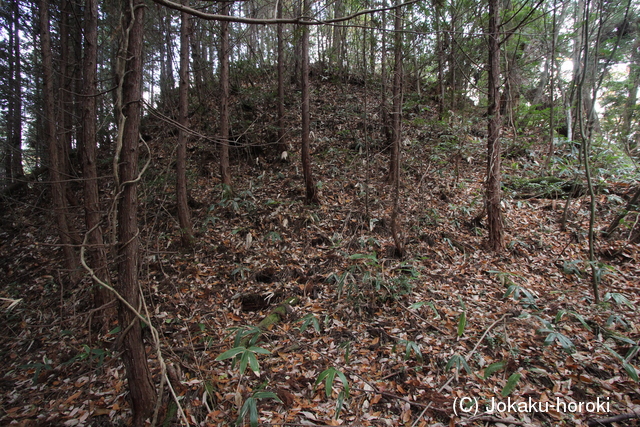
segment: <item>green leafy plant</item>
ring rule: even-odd
[[[555,319],[555,323],[559,323],[565,315],[567,315],[573,317],[577,320],[589,331],[593,330],[592,329],[588,324],[583,316],[573,311],[564,310],[560,310],[556,315]]]
[[[506,361],[501,361],[499,362],[495,362],[490,365],[484,370],[484,374],[483,379],[487,380],[490,376],[506,367],[507,363]]]
[[[279,232],[275,231],[270,231],[272,232],[267,233],[266,238],[267,239],[272,243],[274,243],[279,242],[283,240],[281,235]]]
[[[238,347],[242,345],[246,345],[251,346],[255,345],[263,332],[259,327],[255,326],[242,326],[238,327],[229,328],[230,333],[225,337],[227,338],[235,333],[234,343],[234,347]]]
[[[458,354],[454,354],[449,360],[445,368],[446,371],[449,371],[454,368],[456,369],[456,375],[459,374],[460,370],[463,369],[469,374],[471,375],[472,371],[468,363],[465,358]]]
[[[232,270],[231,275],[234,279],[234,280],[238,280],[237,279],[238,274],[242,280],[245,280],[245,273],[249,272],[250,270],[249,268],[243,265],[237,264],[236,269]]]
[[[224,208],[230,208],[233,212],[237,214],[243,209],[247,211],[252,211],[256,209],[255,198],[251,192],[252,191],[247,190],[237,193],[235,193],[231,187],[227,185],[223,185],[221,193],[221,199],[217,206]]]
[[[262,391],[255,391],[253,395],[245,400],[238,417],[235,423],[236,426],[240,426],[247,415],[249,416],[249,420],[251,427],[257,427],[259,419],[258,418],[257,402],[261,399],[273,399],[280,403],[283,403],[280,399],[276,394],[272,392]]]
[[[507,381],[505,385],[505,386],[501,392],[502,397],[506,397],[510,395],[516,386],[519,381],[521,377],[521,374],[516,372],[511,375]]]
[[[579,276],[577,277],[581,277],[585,274],[584,271],[580,268],[580,264],[584,261],[580,260],[566,260],[563,264],[563,272],[566,274],[571,274]]]
[[[411,356],[412,351],[415,354],[416,358],[419,362],[423,362],[423,356],[419,344],[413,341],[407,340],[402,340],[398,343],[405,346],[405,350],[404,359],[408,360]]]
[[[635,310],[634,306],[633,305],[629,299],[624,295],[619,293],[611,292],[607,292],[604,296],[602,300],[606,302],[607,301],[612,301],[619,305],[625,305],[629,308]]]
[[[554,343],[554,342],[558,342],[564,351],[570,354],[575,351],[575,346],[571,340],[563,334],[556,331],[551,323],[544,321],[545,327],[538,329],[536,332],[540,334],[547,334],[543,344],[544,346],[548,346]]]
[[[110,355],[110,351],[100,348],[95,348],[93,349],[86,345],[82,345],[82,351],[76,355],[66,362],[62,363],[62,366],[72,365],[73,363],[85,360],[89,360],[96,363],[99,368],[103,364],[106,356]]]
[[[517,277],[521,277],[518,275],[513,273],[500,271],[498,270],[489,270],[488,273],[495,275],[498,279],[501,285],[505,287],[509,287],[511,285],[515,284],[513,278]]]
[[[378,264],[378,260],[376,252],[374,252],[370,254],[356,254],[349,256],[350,261],[351,260],[365,260],[367,264],[372,265],[376,265]]]
[[[537,307],[536,306],[535,302],[537,298],[533,292],[519,285],[512,284],[507,287],[506,293],[502,296],[505,298],[513,297],[513,299],[522,303],[527,307],[533,308]]]
[[[592,270],[595,276],[595,279],[598,284],[602,282],[602,280],[605,276],[615,274],[615,268],[611,266],[601,262],[597,261],[593,261],[588,263],[592,266]]]
[[[300,332],[303,333],[307,330],[310,325],[312,325],[319,334],[321,330],[318,318],[314,315],[312,314],[308,314],[301,319],[302,324],[300,327]]]
[[[269,350],[256,346],[247,347],[243,346],[237,346],[219,355],[215,360],[218,361],[234,358],[233,366],[239,360],[239,371],[242,375],[248,366],[258,377],[260,374],[259,364],[256,355],[259,354],[270,354]]]
[[[345,365],[349,364],[350,357],[351,353],[351,341],[345,341],[341,343],[340,343],[338,347],[344,349],[345,351],[345,355],[344,357],[345,361]]]
[[[466,305],[465,305],[463,300],[459,297],[459,301],[461,305],[462,309],[462,311],[460,315],[458,320],[458,324],[457,333],[458,337],[461,337],[464,333],[467,323]]]
[[[633,358],[638,352],[640,348],[638,345],[634,345],[628,350],[627,355],[623,357],[609,346],[605,345],[605,348],[621,362],[624,369],[627,373],[634,381],[638,382],[640,381],[638,371],[634,366],[629,363],[629,360]]]
[[[605,323],[605,327],[609,328],[613,325],[616,324],[620,324],[623,328],[628,329],[630,328],[630,324],[628,323],[624,317],[618,314],[615,313],[610,315]]]
[[[458,337],[461,337],[464,333],[467,323],[466,311],[462,311],[459,317],[458,324],[457,333]]]
[[[327,398],[331,397],[335,379],[338,377],[342,383],[342,390],[339,392],[337,401],[335,418],[338,418],[342,408],[345,399],[349,397],[350,390],[348,381],[344,373],[333,367],[331,367],[321,372],[316,380],[314,388],[324,381],[325,383],[325,394]]]
[[[430,301],[429,302],[421,301],[413,304],[408,308],[413,309],[418,309],[424,305],[426,305],[430,307],[434,313],[434,319],[441,319],[441,317],[438,312],[436,308],[434,303]]]
[[[23,369],[34,369],[34,375],[32,379],[32,384],[36,384],[40,375],[43,370],[49,371],[53,370],[53,366],[51,364],[51,360],[44,356],[42,364],[41,362],[36,363],[21,365],[20,368]]]
[[[336,283],[337,298],[341,298],[343,292],[346,285],[351,285],[355,284],[355,280],[351,271],[346,271],[340,274],[333,273],[327,277],[326,281],[330,283]]]

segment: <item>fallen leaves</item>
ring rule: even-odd
[[[640,401],[637,386],[614,353],[626,359],[640,338],[637,316],[640,246],[610,240],[599,249],[616,271],[602,278],[603,293],[611,297],[600,306],[593,306],[584,264],[586,241],[575,238],[585,226],[586,205],[577,202],[572,228],[563,232],[559,224],[560,210],[545,210],[547,202],[505,201],[505,215],[511,244],[507,253],[495,255],[483,250],[484,228],[470,219],[482,203],[483,164],[460,162],[455,183],[450,166],[437,160],[438,151],[426,141],[405,146],[402,196],[402,229],[407,241],[407,259],[395,259],[390,249],[388,188],[382,181],[386,153],[373,143],[370,156],[350,148],[332,128],[318,128],[314,162],[325,202],[319,209],[301,203],[301,179],[296,169],[298,154],[291,150],[288,163],[265,157],[259,174],[240,160],[236,163],[236,193],[226,201],[210,177],[195,177],[191,194],[203,207],[193,213],[199,228],[198,242],[191,252],[182,252],[175,246],[180,234],[162,201],[147,202],[142,210],[155,215],[142,229],[145,245],[141,284],[168,363],[179,368],[171,375],[188,420],[195,425],[231,425],[242,405],[257,392],[275,393],[282,402],[267,398],[256,401],[261,422],[318,425],[470,425],[477,423],[536,425],[583,422],[591,414],[556,411],[472,417],[455,413],[454,399],[473,398],[484,407],[493,399],[552,402],[558,397],[586,402],[609,397],[612,412],[623,412]],[[114,334],[90,330],[84,316],[90,303],[87,287],[69,288],[59,281],[54,251],[35,241],[53,243],[45,232],[52,228],[45,217],[31,217],[23,210],[25,233],[2,234],[11,241],[2,245],[2,263],[8,282],[2,289],[2,301],[21,301],[4,311],[1,390],[2,422],[37,422],[70,425],[125,423],[130,414],[126,383]],[[258,325],[273,307],[268,295],[300,298],[286,319],[266,330],[257,350],[248,346],[244,365],[235,364],[232,350],[238,330]],[[334,87],[322,87],[317,96],[342,100],[343,108],[355,108],[367,94],[348,99]],[[325,107],[318,107],[319,120],[347,130],[352,123]],[[344,374],[328,391],[315,383],[329,368]],[[482,158],[482,142],[467,141],[465,157]],[[86,349],[105,351],[105,360],[73,358]],[[406,124],[409,139],[423,138],[430,130]],[[345,381],[351,390],[336,418],[337,403]],[[243,311],[242,295],[259,295],[260,302]],[[238,366],[259,367],[260,376],[239,372]],[[150,358],[158,385],[160,368],[154,356]],[[365,141],[362,131],[354,125],[353,137]],[[626,363],[636,367],[640,364],[636,353]]]

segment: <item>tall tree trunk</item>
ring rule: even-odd
[[[97,41],[98,9],[97,0],[85,0],[84,19],[84,45],[82,103],[82,159],[84,194],[85,221],[88,235],[86,239],[89,245],[90,264],[97,278],[104,283],[110,284],[106,251],[104,246],[103,233],[100,224],[101,219],[97,167],[96,163],[97,143],[96,131],[97,127],[96,105],[97,79]],[[113,300],[113,295],[105,288],[94,282],[94,306],[98,308]]]
[[[205,97],[205,83],[204,71],[205,67],[202,55],[203,50],[200,44],[201,40],[200,36],[201,32],[200,27],[195,25],[197,21],[195,22],[191,22],[190,40],[191,46],[191,53],[193,65],[192,68],[192,72],[194,76],[194,85],[196,94],[198,98],[199,104],[203,104]]]
[[[172,103],[172,91],[175,85],[175,81],[173,71],[173,51],[172,18],[167,9],[158,5],[158,9],[160,26],[164,39],[164,43],[160,43],[160,60],[161,64],[160,81],[160,97],[163,109],[167,111],[175,109],[175,103]]]
[[[320,204],[317,188],[313,179],[312,173],[310,153],[310,132],[309,73],[309,29],[308,25],[303,25],[302,32],[302,62],[301,66],[302,70],[301,80],[302,88],[302,104],[301,108],[302,118],[301,152],[303,173],[304,177],[306,199],[307,203]],[[309,15],[309,0],[303,0],[304,3],[303,8],[305,17]]]
[[[292,82],[298,89],[301,88],[302,83],[300,80],[302,73],[302,61],[301,59],[303,54],[302,47],[302,30],[303,30],[302,26],[297,26],[295,31],[293,35],[294,43],[293,50],[294,48]],[[301,16],[303,12],[303,6],[302,4],[304,0],[295,0],[295,16]]]
[[[342,73],[344,64],[343,47],[343,36],[344,28],[339,24],[332,27],[333,31],[330,60],[330,65],[335,65],[337,70]],[[343,0],[336,0],[334,3],[334,18],[340,18],[343,14]]]
[[[231,178],[229,162],[229,57],[230,53],[229,42],[229,23],[226,21],[221,21],[220,71],[220,84],[221,88],[220,111],[220,172],[222,184],[231,187],[232,183]],[[229,15],[229,3],[225,1],[221,13],[221,15]]]
[[[555,80],[556,58],[557,25],[556,8],[556,2],[554,1],[553,5],[552,26],[552,30],[551,51],[549,79],[550,83],[549,98],[550,98],[549,135],[547,154],[543,167],[543,174],[547,171],[552,157],[554,153],[555,140]]]
[[[392,126],[389,119],[387,96],[388,88],[387,65],[387,57],[386,14],[386,10],[383,10],[382,15],[381,53],[381,108],[380,112],[382,120],[382,124],[383,136],[388,146],[393,145],[393,137]],[[383,0],[383,7],[386,7],[386,0]]]
[[[499,27],[500,5],[498,0],[489,0],[489,34],[488,41],[489,45],[488,68],[489,72],[488,79],[488,127],[487,148],[488,152],[487,161],[486,196],[489,236],[489,246],[493,251],[498,252],[504,250],[504,234],[501,207],[501,144],[500,137],[502,120],[500,114],[500,96],[499,91],[500,81],[500,60]]]
[[[60,25],[60,74],[62,83],[57,97],[59,103],[58,110],[59,117],[61,145],[63,149],[62,159],[64,167],[61,171],[63,179],[67,180],[71,178],[71,155],[73,142],[72,103],[72,80],[73,60],[71,52],[70,18],[72,14],[72,6],[70,0],[63,0],[62,5],[62,13]],[[79,242],[79,237],[76,235],[71,235],[72,241]],[[70,201],[74,200],[70,194],[66,194]],[[66,186],[68,192],[70,187]]]
[[[13,72],[11,85],[12,89],[12,99],[13,107],[9,112],[11,130],[9,134],[10,160],[10,178],[18,178],[24,175],[22,160],[22,92],[20,34],[20,19],[19,2],[15,0],[12,5],[13,43],[11,55],[12,57]]]
[[[284,72],[284,45],[283,24],[278,22],[277,27],[277,61],[278,109],[278,146],[281,152],[286,151],[285,134],[285,125],[284,121],[285,111],[285,105]],[[283,15],[283,9],[282,0],[278,0],[277,5],[277,18],[281,19]]]
[[[193,233],[188,202],[186,170],[186,151],[187,135],[184,129],[188,128],[189,124],[188,111],[189,102],[188,98],[189,80],[189,15],[185,12],[181,12],[180,54],[180,60],[179,103],[179,122],[181,126],[178,137],[177,158],[176,172],[177,176],[176,192],[178,216],[181,232],[181,240],[184,247],[190,246],[193,239]],[[189,0],[183,0],[182,3],[188,6]]]
[[[68,209],[66,197],[66,187],[60,169],[64,165],[63,152],[57,130],[55,109],[53,77],[53,63],[52,59],[50,25],[48,12],[49,4],[48,0],[40,0],[39,11],[43,74],[43,93],[45,124],[45,137],[48,143],[49,167],[49,177],[51,184],[51,192],[53,207],[65,261],[71,280],[75,283],[79,279],[78,260],[72,245],[71,228],[68,222],[67,213]]]
[[[435,14],[434,19],[435,23],[436,39],[437,65],[438,74],[437,77],[437,86],[438,112],[438,116],[439,120],[442,120],[444,115],[444,97],[445,93],[444,76],[444,53],[440,22],[441,18],[442,0],[434,0]]]
[[[402,57],[402,25],[401,8],[394,9],[395,16],[394,23],[394,70],[393,93],[392,130],[392,136],[391,154],[389,162],[389,170],[387,180],[390,183],[395,183],[399,175],[399,164],[401,132],[402,94],[402,80],[403,76]],[[396,0],[396,5],[400,5],[399,0]]]
[[[5,172],[5,177],[7,185],[11,184],[13,181],[12,164],[12,158],[13,154],[12,149],[12,135],[14,127],[13,123],[16,98],[9,96],[7,102],[6,136],[7,142],[8,142],[5,146],[5,162],[4,166]],[[8,71],[11,87],[15,86],[15,58],[11,58],[8,62]],[[8,44],[10,53],[14,51],[15,36],[13,22],[9,28],[9,40]]]
[[[124,62],[119,69],[122,84],[121,91],[120,139],[121,146],[117,157],[118,193],[117,237],[119,293],[133,308],[140,310],[141,305],[138,278],[139,247],[137,213],[137,190],[139,135],[142,89],[144,0],[131,0],[124,3],[123,27],[124,31],[123,41],[124,45],[120,56]],[[119,303],[119,322],[124,334],[123,342],[124,348],[123,359],[126,369],[133,411],[133,426],[141,426],[150,415],[156,400],[156,393],[147,360],[140,321],[136,316],[123,302]]]
[[[640,41],[635,41],[631,57],[632,61],[629,65],[630,69],[629,75],[626,83],[628,96],[624,108],[622,128],[622,141],[629,153],[636,148],[637,144],[636,142],[631,140],[632,133],[631,130],[634,116],[637,117],[636,107],[638,90],[640,86]]]
[[[578,126],[581,142],[581,148],[582,160],[585,171],[585,177],[590,198],[590,218],[588,231],[589,253],[589,260],[592,272],[592,288],[595,304],[600,303],[599,288],[600,281],[597,271],[599,267],[596,265],[595,246],[595,196],[591,175],[590,158],[590,146],[592,135],[591,117],[594,115],[593,103],[590,98],[587,102],[582,98],[588,98],[589,89],[593,88],[594,99],[597,92],[595,84],[595,76],[592,75],[588,77],[587,70],[589,69],[590,55],[589,37],[590,29],[590,1],[586,0],[583,19],[583,34],[582,43],[583,57],[581,58],[585,67],[577,86],[577,112]],[[593,50],[598,53],[598,42]],[[588,80],[592,85],[585,87]],[[593,64],[593,73],[597,72]]]
[[[449,72],[448,77],[448,83],[450,94],[450,110],[454,111],[457,109],[458,81],[456,72],[457,68],[456,48],[457,44],[456,35],[458,17],[455,5],[451,5],[450,11],[451,15],[450,30],[447,34],[447,45],[449,49],[448,55],[448,66]]]
[[[393,184],[393,202],[391,220],[391,230],[394,241],[397,256],[401,258],[404,254],[404,244],[401,237],[398,225],[400,180],[400,143],[402,135],[402,97],[403,65],[402,61],[403,41],[401,8],[394,9],[395,16],[394,25],[395,34],[394,59],[393,107],[393,138],[389,170],[388,181]],[[400,4],[401,0],[396,0],[396,5]]]

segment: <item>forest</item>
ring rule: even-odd
[[[7,0],[0,3],[0,337],[0,425],[25,426],[631,426],[640,424],[640,199],[639,168],[640,3],[634,0],[407,0]]]

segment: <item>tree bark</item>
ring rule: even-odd
[[[547,153],[543,167],[543,172],[547,171],[552,157],[554,153],[555,140],[555,76],[556,62],[557,20],[555,7],[557,2],[554,1],[553,5],[554,7],[552,17],[552,29],[551,52],[550,65],[549,79],[550,83],[549,98],[550,98],[549,121],[549,139]]]
[[[605,238],[610,237],[613,232],[614,232],[621,222],[629,212],[634,211],[638,209],[638,203],[640,200],[640,187],[638,187],[635,192],[631,199],[627,204],[623,211],[616,216],[609,226],[603,233]]]
[[[388,146],[393,145],[393,134],[390,123],[388,111],[387,93],[388,91],[387,64],[387,49],[386,22],[387,24],[386,15],[386,9],[382,13],[382,24],[381,47],[381,112],[383,136]],[[384,0],[383,6],[386,6],[386,0]]]
[[[302,105],[301,109],[302,116],[301,155],[305,187],[306,203],[320,204],[317,188],[313,179],[310,155],[310,116],[309,93],[309,28],[305,25],[302,29],[302,55],[301,62]],[[309,10],[309,0],[303,0],[303,8],[305,16],[308,16]]]
[[[171,102],[173,98],[172,91],[175,85],[173,70],[173,38],[171,29],[172,25],[171,23],[172,19],[171,14],[164,8],[158,6],[160,29],[164,38],[164,43],[160,43],[160,63],[161,67],[160,74],[160,98],[162,107],[166,112],[174,109],[176,104]]]
[[[20,32],[20,18],[19,1],[13,1],[11,9],[11,17],[13,29],[10,35],[10,54],[11,58],[9,66],[10,84],[12,88],[12,94],[9,101],[8,122],[9,131],[7,137],[8,142],[7,173],[10,182],[25,175],[22,163],[22,94]]]
[[[100,223],[101,219],[97,167],[96,163],[97,143],[96,131],[97,127],[96,105],[97,79],[97,42],[98,8],[97,0],[85,0],[84,17],[84,45],[82,103],[82,161],[84,196],[85,220],[88,235],[87,240],[89,246],[90,264],[94,271],[97,278],[105,283],[110,284],[106,251],[104,246],[103,233]],[[113,300],[113,295],[105,288],[94,282],[93,296],[94,300],[94,306],[98,308]]]
[[[121,93],[121,147],[118,162],[118,178],[117,187],[119,191],[117,235],[119,293],[132,307],[139,309],[141,305],[138,281],[139,242],[138,238],[137,205],[138,154],[142,88],[144,0],[132,0],[125,2],[123,21],[124,34],[123,41],[127,47],[120,54],[125,62],[123,71]],[[156,392],[148,365],[140,321],[132,311],[121,302],[119,306],[119,323],[125,335],[123,339],[124,350],[123,359],[126,369],[133,411],[133,425],[139,426],[144,424],[144,420],[150,416],[156,400]]]
[[[61,141],[58,137],[56,122],[53,77],[53,63],[52,59],[50,25],[48,12],[49,0],[40,0],[39,11],[43,74],[43,93],[45,124],[45,138],[48,144],[49,166],[49,176],[54,213],[58,229],[66,267],[71,281],[75,283],[79,280],[78,259],[72,245],[71,228],[68,222],[67,213],[68,209],[66,197],[66,187],[61,172],[61,168],[64,164]]]
[[[636,41],[633,47],[631,56],[630,71],[626,82],[628,96],[624,108],[622,128],[622,141],[629,155],[637,147],[637,143],[632,138],[632,125],[634,117],[637,117],[636,107],[638,90],[640,86],[640,41]]]
[[[403,76],[402,57],[402,21],[400,9],[395,9],[395,14],[394,27],[395,31],[394,40],[394,70],[393,93],[392,130],[392,139],[391,152],[387,182],[393,184],[399,179],[399,162],[400,150],[401,128],[402,102],[402,80]],[[400,3],[396,0],[396,4]]]
[[[229,66],[229,57],[230,53],[229,42],[229,23],[225,21],[220,22],[221,28],[220,65],[220,83],[221,89],[220,112],[220,172],[222,184],[231,187],[232,183],[231,178],[229,162]],[[225,1],[221,13],[221,15],[229,15],[229,3]]]
[[[498,21],[500,13],[498,0],[489,0],[489,47],[488,68],[489,72],[488,79],[488,129],[487,146],[488,154],[487,159],[486,200],[489,236],[489,248],[498,253],[504,249],[504,234],[501,207],[501,145],[500,136],[502,120],[500,114],[499,100],[500,66],[499,25]]]
[[[440,23],[441,19],[442,0],[433,0],[435,12],[434,20],[435,20],[436,41],[437,63],[437,86],[438,112],[438,119],[442,121],[444,114],[444,97],[445,92],[444,77],[444,53]]]
[[[332,27],[333,31],[331,54],[329,59],[331,65],[334,65],[341,76],[343,72],[344,58],[344,50],[343,46],[344,40],[344,29],[341,25]],[[334,18],[340,18],[343,14],[343,0],[336,0],[334,3]]]
[[[201,32],[200,27],[195,25],[196,22],[191,21],[190,32],[191,53],[193,64],[192,70],[194,77],[194,84],[199,103],[202,105],[205,98],[205,75],[204,77],[205,62],[202,57],[201,37],[200,36]]]
[[[177,158],[176,174],[177,174],[176,192],[178,216],[181,233],[181,241],[183,246],[188,248],[192,243],[193,237],[193,233],[188,202],[186,170],[186,153],[187,135],[184,129],[189,127],[188,109],[189,103],[188,97],[189,81],[189,15],[185,12],[181,12],[180,55],[180,60],[179,103],[179,122],[181,126],[178,137]],[[183,4],[188,5],[189,0],[183,0]]]
[[[284,80],[284,45],[283,24],[279,23],[277,26],[277,61],[278,95],[278,146],[281,152],[286,151],[285,134],[285,125],[284,120],[285,112],[284,97],[285,99]],[[281,20],[283,13],[282,0],[279,0],[277,4],[277,18]]]
[[[395,12],[394,28],[395,32],[394,61],[393,106],[393,122],[392,126],[393,138],[389,168],[388,182],[393,183],[393,203],[391,219],[391,229],[392,235],[396,249],[396,255],[401,258],[404,254],[404,245],[400,236],[400,232],[398,228],[399,202],[400,174],[400,143],[402,135],[402,84],[403,80],[402,47],[403,42],[401,9],[396,9]],[[400,0],[396,0],[396,5],[400,5]]]

